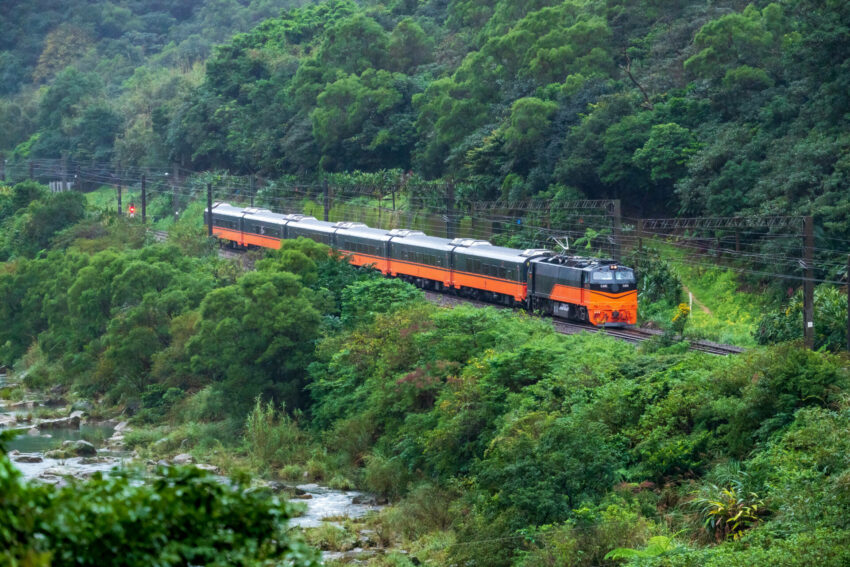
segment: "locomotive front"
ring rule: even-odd
[[[632,269],[611,263],[586,268],[584,273],[583,300],[589,322],[597,326],[620,326],[633,325],[637,323],[637,293],[635,277]]]

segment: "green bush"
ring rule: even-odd
[[[311,448],[311,441],[308,435],[301,431],[296,420],[287,414],[285,406],[276,411],[272,402],[263,403],[259,397],[255,401],[254,409],[247,416],[245,426],[245,438],[250,456],[254,465],[261,470],[272,468],[279,468],[289,465],[306,462]]]
[[[286,520],[293,515],[290,507],[269,494],[247,490],[243,484],[226,484],[194,468],[162,468],[154,478],[138,478],[129,473],[102,476],[99,472],[86,482],[75,482],[58,490],[45,485],[21,483],[17,472],[3,453],[0,457],[0,555],[4,564],[41,566],[152,565],[174,566],[191,564],[216,565],[256,565],[258,561],[287,561],[294,565],[319,565],[317,554],[285,532]]]
[[[814,336],[816,348],[835,352],[845,350],[847,343],[847,295],[839,288],[831,285],[823,284],[814,289]],[[779,310],[765,314],[754,333],[758,343],[764,345],[803,339],[803,299],[802,290],[798,290],[785,307]]]

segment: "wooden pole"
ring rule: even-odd
[[[212,187],[211,183],[207,183],[207,216],[208,236],[212,238],[213,232],[213,224],[212,201]]]
[[[453,182],[449,180],[446,190],[446,234],[448,239],[452,239],[455,238],[455,233],[453,221],[454,213],[455,189]]]
[[[614,245],[613,254],[614,258],[617,262],[621,262],[621,251],[622,253],[621,244],[622,223],[621,210],[621,199],[617,199],[613,201],[613,208],[612,212],[613,218],[613,227]]]
[[[118,215],[121,216],[123,212],[122,207],[122,185],[120,179],[117,186],[117,205]]]
[[[146,176],[142,173],[141,182],[141,207],[142,223],[145,224],[146,220],[146,207],[147,203],[146,194]]]
[[[327,180],[323,180],[323,201],[324,215],[323,217],[326,222],[329,220],[330,200],[329,193],[329,185]]]
[[[813,217],[806,216],[804,222],[804,263],[805,267],[804,284],[804,307],[803,311],[804,317],[804,340],[806,348],[810,349],[814,349],[814,314],[813,297],[814,293],[813,258],[814,241],[813,232]]]
[[[637,219],[636,231],[638,250],[639,253],[642,253],[643,249],[643,219]]]

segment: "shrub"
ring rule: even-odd
[[[311,441],[307,435],[299,429],[297,422],[286,413],[285,406],[281,406],[280,410],[276,411],[272,402],[264,404],[258,396],[253,409],[246,418],[245,429],[245,437],[253,464],[262,467],[281,467],[294,462],[303,463],[307,458],[310,449]]]
[[[316,554],[284,531],[286,520],[293,515],[290,507],[267,493],[247,490],[243,484],[222,483],[198,469],[173,467],[159,469],[155,478],[136,477],[128,472],[105,477],[98,473],[84,483],[74,482],[59,489],[20,482],[19,474],[9,461],[2,446],[6,438],[0,438],[0,560],[4,564],[43,567],[118,565],[133,566],[161,565],[165,567],[191,564],[212,566],[253,565],[266,561],[283,561],[305,567],[319,564]]]

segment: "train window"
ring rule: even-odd
[[[598,283],[602,283],[613,282],[615,277],[614,274],[617,273],[613,270],[604,269],[606,270],[602,270],[596,271],[592,273],[592,281]]]
[[[615,277],[618,282],[634,282],[634,275],[632,270],[628,269],[624,269],[620,268],[615,273]]]

